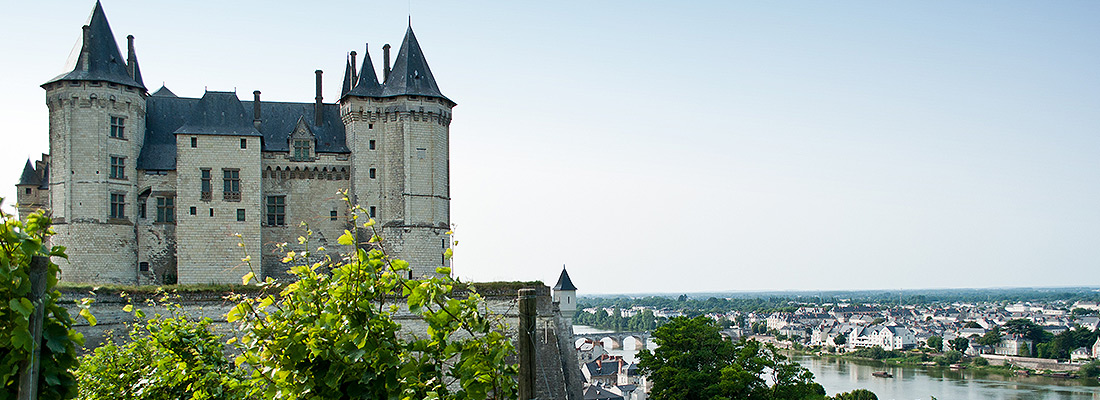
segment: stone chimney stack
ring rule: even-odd
[[[127,38],[128,47],[127,64],[127,73],[131,78],[135,78],[136,64],[136,54],[134,46],[134,35],[128,35]]]
[[[354,87],[358,80],[357,71],[357,54],[354,50],[350,52],[351,60],[351,87],[355,88]]]
[[[91,39],[90,26],[85,24],[82,28],[83,35],[82,38],[81,65],[81,67],[84,72],[88,72],[90,61],[90,55]]]
[[[321,126],[323,122],[322,115],[322,78],[323,70],[315,70],[316,77],[315,118],[315,126]]]
[[[261,92],[257,90],[253,92],[254,96],[253,108],[254,114],[254,125],[255,129],[259,131],[261,127],[261,102],[260,98]]]
[[[383,46],[384,69],[383,67],[383,85],[387,81],[391,70],[390,55],[390,49],[391,47],[388,43]]]

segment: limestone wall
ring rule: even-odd
[[[264,215],[261,206],[261,160],[260,137],[249,137],[210,135],[177,135],[177,204],[182,211],[177,217],[176,235],[179,284],[236,283],[251,270],[241,259],[246,256],[251,257],[255,272],[260,278],[261,221]],[[239,197],[227,197],[224,190],[224,174],[226,170],[237,170],[239,174]],[[209,168],[211,176],[211,191],[209,201],[201,197],[201,172]],[[196,147],[191,147],[192,137],[196,138]],[[243,222],[239,219],[239,210],[243,210]],[[241,140],[246,140],[246,148],[241,148]],[[243,249],[238,247],[239,242],[245,245]],[[191,207],[195,207],[195,213],[191,214]]]

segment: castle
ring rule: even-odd
[[[384,46],[382,81],[378,79],[369,53],[358,67],[355,51],[347,59],[340,99],[335,103],[322,102],[322,71],[317,70],[315,102],[295,103],[262,101],[258,90],[250,101],[241,101],[234,92],[206,91],[202,98],[182,98],[163,87],[150,94],[143,83],[132,36],[127,36],[127,55],[124,59],[98,0],[83,31],[80,49],[64,73],[42,84],[49,112],[49,152],[33,164],[29,159],[16,189],[20,219],[38,208],[51,210],[57,233],[52,244],[66,246],[69,260],[60,262],[63,280],[73,282],[147,284],[174,283],[234,283],[250,270],[243,260],[247,255],[259,275],[277,277],[286,272],[275,244],[289,243],[289,250],[313,250],[313,258],[327,254],[337,257],[343,248],[335,241],[348,227],[348,209],[338,191],[345,190],[377,223],[390,254],[409,262],[415,275],[431,274],[450,262],[442,256],[449,244],[449,127],[455,103],[441,93],[410,26],[392,65],[389,45]],[[308,249],[296,239],[303,234],[302,221],[314,232]]]

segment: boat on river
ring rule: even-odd
[[[887,378],[891,378],[894,376],[890,373],[885,371],[874,371],[876,372],[872,372],[872,375],[878,377]]]

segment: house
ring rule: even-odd
[[[1032,341],[1021,336],[1013,335],[1003,337],[1001,341],[994,349],[994,354],[1012,356],[1030,356],[1032,353],[1033,345]]]
[[[858,326],[854,328],[848,336],[848,348],[866,348],[878,346],[886,350],[901,350],[913,348],[917,345],[916,338],[909,329],[901,326],[894,326],[873,325],[869,326]]]

